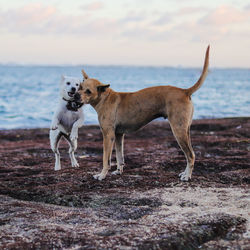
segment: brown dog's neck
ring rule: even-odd
[[[102,94],[101,92],[99,96],[94,102],[90,103],[91,105],[91,106],[96,110],[97,114],[102,107],[106,99],[108,98],[111,93],[111,92],[115,92],[111,89],[109,88],[104,92]]]

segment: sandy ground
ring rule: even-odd
[[[235,118],[233,119],[194,120],[191,130],[193,148],[196,154],[196,163],[192,181],[183,184],[177,175],[185,169],[185,158],[177,144],[167,122],[152,123],[137,132],[125,136],[125,155],[126,167],[123,176],[114,176],[109,174],[103,182],[93,180],[92,175],[100,171],[102,166],[102,137],[98,126],[85,126],[80,129],[77,156],[80,168],[71,168],[67,152],[69,147],[65,141],[61,142],[62,171],[53,171],[54,156],[50,149],[48,137],[48,129],[10,130],[0,131],[0,249],[7,249],[197,249],[250,249],[250,223],[249,219],[250,195],[249,189],[250,177],[250,118]],[[115,153],[112,158],[115,163]]]

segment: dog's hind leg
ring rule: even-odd
[[[179,175],[181,180],[183,181],[187,181],[191,179],[193,168],[194,168],[195,156],[191,143],[190,132],[190,128],[192,117],[193,111],[193,107],[190,108],[192,109],[188,109],[184,112],[186,113],[181,112],[181,111],[170,117],[169,118],[170,125],[174,135],[179,145],[184,153],[186,158],[187,164],[185,171],[183,172]]]
[[[178,143],[185,155],[187,161],[187,165],[185,171],[179,174],[181,180],[183,181],[187,181],[192,178],[191,177],[194,166],[195,159],[195,155],[191,145],[190,137],[189,128],[184,130],[180,128],[173,128],[172,126],[172,130]]]
[[[76,159],[74,154],[77,148],[77,139],[71,140],[69,136],[65,136],[65,137],[68,142],[70,147],[69,150],[69,154],[71,162],[72,167],[79,167],[79,165]]]
[[[52,151],[55,153],[55,159],[56,157],[55,164],[54,170],[56,171],[61,169],[60,156],[59,149],[58,151],[59,142],[62,136],[62,134],[58,129],[56,130],[50,130],[50,143]]]
[[[96,179],[101,180],[105,179],[106,176],[111,166],[110,165],[110,161],[113,148],[114,141],[115,139],[115,135],[114,131],[103,131],[103,168],[100,174],[99,174],[92,176]]]
[[[117,170],[113,171],[112,174],[121,174],[123,173],[124,163],[124,155],[123,150],[124,134],[116,134],[115,137],[115,142],[116,154],[117,166]]]

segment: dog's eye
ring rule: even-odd
[[[85,92],[87,94],[91,94],[91,92],[88,88]]]
[[[76,86],[79,86],[79,84],[76,84]]]
[[[68,85],[70,85],[70,82],[65,83]]]

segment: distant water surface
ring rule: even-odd
[[[59,83],[62,74],[82,78],[81,73],[81,66],[12,66],[0,65],[0,129],[49,127],[52,116],[59,99]],[[246,116],[250,115],[250,69],[214,69],[212,68],[206,80],[201,88],[193,94],[192,98],[195,108],[194,119],[203,118],[216,118]],[[187,88],[193,85],[198,79],[201,72],[201,68],[189,68],[153,67],[107,66],[84,66],[85,70],[90,77],[96,78],[105,83],[111,84],[111,88],[117,91],[136,91],[143,88],[159,85],[172,85],[183,88]],[[85,105],[84,109],[85,117],[85,124],[98,124],[97,116],[95,110],[89,105]]]

